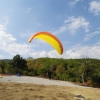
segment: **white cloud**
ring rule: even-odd
[[[84,39],[86,41],[87,41],[94,36],[98,35],[99,33],[100,35],[100,31],[95,31],[95,32],[88,34],[87,33]]]
[[[68,23],[68,27],[71,32],[71,33],[75,33],[76,30],[81,27],[85,29],[85,32],[88,32],[89,30],[89,21],[88,23],[84,17],[82,17],[74,18],[73,16],[71,17],[67,20],[65,20],[65,23]]]
[[[64,53],[63,58],[83,58],[87,57],[92,58],[96,58],[100,59],[100,46],[95,46],[97,45],[91,46],[84,46],[78,45],[74,47],[65,52],[65,55]]]
[[[30,51],[30,46],[26,44],[21,44],[17,43],[17,39],[12,36],[11,34],[8,34],[7,35],[5,26],[0,24],[0,50],[3,50],[1,51],[6,52],[11,55],[20,54],[24,55],[28,54],[31,50]],[[2,56],[2,55],[1,54],[1,56]]]
[[[50,50],[52,51],[48,52],[48,56],[51,58],[60,58],[64,56],[58,54],[56,50]]]
[[[99,58],[100,60],[100,46],[94,46],[89,49],[91,50],[88,50],[88,55],[92,58]]]
[[[100,46],[99,45],[89,46],[88,46],[77,45],[73,47],[66,51],[63,51],[65,52],[61,55],[58,54],[56,50],[52,50],[48,52],[44,51],[34,52],[29,53],[29,57],[30,56],[34,58],[44,57],[57,58],[62,58],[66,59],[73,58],[71,59],[79,58],[83,58],[87,57],[92,58],[96,58],[100,59]]]
[[[96,45],[92,46],[87,46],[77,45],[73,47],[66,51],[63,51],[65,52],[61,55],[60,55],[55,51],[57,50],[52,50],[48,52],[43,51],[39,52],[34,52],[29,54],[29,56],[33,57],[34,58],[44,57],[57,58],[61,58],[68,59],[73,58],[71,59],[82,58],[86,58],[87,57],[92,58],[96,58],[100,59],[100,46]]]
[[[52,33],[56,34],[61,33],[69,29],[67,27],[65,24],[64,26],[62,26],[57,30],[53,32]]]
[[[44,51],[38,51],[40,52],[33,51],[35,52],[30,52],[28,55],[34,58],[44,57],[57,58],[62,58],[66,59],[73,58],[71,59],[80,58],[86,58],[87,57],[92,58],[96,58],[100,59],[100,46],[95,45],[93,46],[85,46],[77,45],[73,47],[66,51],[63,51],[65,52],[61,55],[58,54],[56,50],[52,50],[48,52]]]
[[[7,45],[3,46],[3,50],[7,52],[11,55],[22,54],[20,55],[25,55],[29,54],[30,50],[31,51],[29,46],[27,44],[23,44],[14,43],[10,44],[5,44]],[[6,48],[7,48],[7,49],[6,50]]]
[[[76,3],[80,2],[78,1],[83,1],[81,0],[75,0],[71,2],[69,2],[69,4],[72,8],[73,7],[77,4]]]
[[[73,52],[72,50],[68,50],[67,52],[66,50],[65,56],[66,54],[66,58],[80,58],[81,57],[81,53],[79,51]]]
[[[46,51],[43,51],[39,53],[39,56],[42,57],[47,57],[48,56]]]
[[[0,55],[0,59],[3,59],[3,57],[4,56]]]
[[[15,39],[11,34],[6,34],[5,30],[6,32],[6,30],[5,26],[0,24],[0,40],[1,44],[4,44],[6,42],[7,43],[11,43],[16,41],[16,37]]]
[[[41,57],[48,57],[48,56],[47,52],[43,51],[33,51],[35,52],[31,52],[29,55],[32,57],[38,58]]]
[[[90,2],[89,6],[90,4],[89,11],[91,12],[95,14],[93,15],[99,15],[100,13],[100,1],[94,1]]]
[[[85,30],[85,32],[89,32],[89,22],[87,21],[86,20],[84,17],[78,17],[76,18],[73,16],[68,19],[64,21],[64,25],[59,28],[60,29],[52,33],[54,33],[55,34],[63,32],[67,30],[71,32],[71,34],[75,34],[76,31],[80,28],[86,29]]]
[[[6,29],[4,25],[0,24],[0,31],[5,31]]]

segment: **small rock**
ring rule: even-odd
[[[75,95],[74,98],[78,100],[87,100],[81,95]]]

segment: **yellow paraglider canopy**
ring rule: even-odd
[[[29,39],[28,43],[29,41],[29,43],[35,38],[41,39],[47,42],[55,48],[56,50],[60,55],[63,54],[63,47],[60,41],[57,37],[52,34],[48,32],[39,32],[35,34]]]

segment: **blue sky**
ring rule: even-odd
[[[4,0],[0,0],[0,52],[0,59],[12,59],[16,54],[20,54],[22,57],[26,58],[30,57],[37,58],[42,57],[59,58],[63,58],[67,59],[72,58],[82,58],[87,57],[100,59],[100,0],[8,0],[10,1]],[[45,42],[38,39],[33,40],[31,43],[28,43],[29,38],[34,34],[41,31],[46,31],[51,33],[58,37],[62,44],[64,49],[63,55],[59,55],[55,49],[51,46]]]

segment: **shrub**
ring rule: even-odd
[[[46,69],[44,67],[40,67],[42,68],[39,68],[37,72],[38,74],[38,75],[42,76],[46,76]]]
[[[68,80],[68,75],[66,74],[62,74],[61,76],[61,80],[65,80],[64,81]]]
[[[96,75],[92,77],[91,81],[94,87],[100,87],[100,76],[98,75]]]

